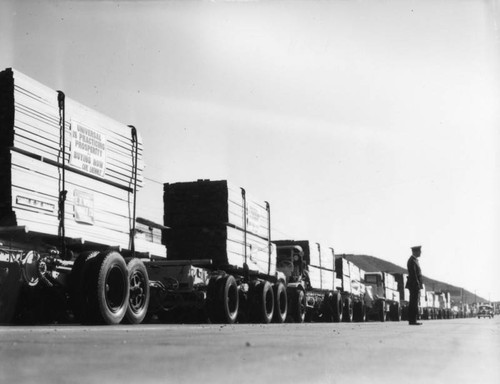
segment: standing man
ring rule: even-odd
[[[421,246],[415,246],[411,248],[412,252],[412,256],[408,260],[407,264],[408,274],[408,279],[405,287],[410,291],[409,310],[408,308],[409,323],[411,325],[421,325],[423,323],[417,322],[418,314],[418,310],[420,291],[423,287],[422,280],[421,270],[418,259],[421,254]]]

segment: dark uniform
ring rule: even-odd
[[[422,280],[421,270],[418,259],[421,253],[421,245],[416,247],[412,247],[412,256],[408,260],[407,266],[408,272],[408,278],[406,286],[410,293],[409,310],[408,308],[409,325],[420,325],[422,324],[417,322],[418,314],[418,310],[420,291],[423,287]]]

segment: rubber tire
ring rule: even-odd
[[[385,303],[385,301],[380,301],[378,304],[379,308],[378,309],[378,318],[380,322],[385,322],[386,320]]]
[[[90,261],[89,269],[87,273],[86,288],[86,302],[87,306],[86,311],[89,315],[87,322],[94,324],[103,324],[112,325],[119,324],[123,319],[127,311],[129,298],[129,283],[127,266],[122,256],[116,251],[102,252]]]
[[[402,317],[402,311],[399,303],[394,303],[393,306],[393,312],[392,321],[399,322],[401,321]]]
[[[89,252],[83,252],[78,256],[73,264],[69,277],[69,303],[75,319],[78,322],[83,323],[88,322],[89,319],[87,307],[88,305],[86,295],[86,283],[88,271],[92,260],[100,253],[97,251],[91,251]]]
[[[333,317],[333,321],[338,323],[343,321],[343,311],[341,294],[338,292],[334,292],[332,297]]]
[[[306,313],[306,299],[305,292],[301,289],[297,289],[292,292],[291,298],[291,316],[292,320],[296,323],[302,323],[305,321]]]
[[[320,317],[323,322],[333,322],[334,320],[333,311],[334,313],[333,304],[333,294],[334,293],[330,292],[325,294],[323,301],[321,305],[321,312]]]
[[[228,275],[218,281],[218,290],[220,293],[220,315],[223,322],[229,324],[234,324],[238,316],[239,304],[239,293],[235,278],[231,275]]]
[[[281,281],[273,285],[274,303],[274,308],[273,323],[284,323],[286,320],[288,309],[288,299],[285,285]]]
[[[358,301],[354,303],[353,307],[353,311],[354,315],[353,314],[354,321],[359,322],[365,322],[366,320],[366,310],[364,305],[362,301]]]
[[[273,290],[271,285],[267,280],[258,284],[254,285],[251,293],[252,297],[253,304],[251,308],[250,307],[252,321],[256,323],[261,323],[268,324],[272,321],[274,312],[274,295]]]
[[[209,282],[208,293],[209,300],[208,307],[209,318],[212,323],[234,324],[237,320],[239,308],[239,292],[235,278],[231,275],[227,275],[222,277],[213,279]]]
[[[401,319],[406,321],[407,319],[408,321],[408,306],[406,305],[402,307],[401,315]]]
[[[348,297],[344,302],[343,313],[344,311],[343,321],[349,323],[353,321],[353,305],[352,301],[350,297]]]
[[[207,288],[206,307],[207,317],[211,323],[220,323],[219,316],[219,312],[217,308],[218,299],[217,286],[218,286],[217,282],[222,277],[218,276],[210,278]]]
[[[127,265],[129,284],[129,298],[126,313],[124,318],[124,322],[130,324],[138,324],[142,323],[148,311],[150,296],[150,290],[148,273],[143,261],[137,258],[133,258],[128,261]]]

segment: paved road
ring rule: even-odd
[[[411,327],[404,323],[385,323],[252,325],[240,324],[232,326],[212,325],[164,325],[154,324],[137,326],[93,327],[59,325],[55,326],[22,327],[8,326],[0,327],[0,383],[196,383],[420,383],[500,383],[500,316],[492,320],[465,319],[428,321],[419,327]]]

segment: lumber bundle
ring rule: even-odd
[[[394,276],[392,274],[384,272],[385,290],[385,297],[390,300],[399,301],[399,293],[396,280]]]
[[[225,180],[218,181],[201,180],[194,182],[168,183],[164,185],[164,221],[166,226],[203,226],[223,223],[267,239],[270,237],[270,213],[266,203],[255,200],[243,189],[235,186]]]
[[[0,226],[25,226],[29,231],[49,236],[57,236],[59,232],[59,199],[61,191],[66,190],[64,225],[66,237],[78,239],[103,245],[129,248],[130,234],[132,222],[134,183],[139,190],[143,185],[142,142],[140,136],[132,136],[132,129],[66,97],[63,110],[58,100],[58,93],[13,69],[6,69],[0,73]],[[139,239],[136,251],[166,253],[157,247],[150,248]],[[137,171],[137,180],[133,179],[135,167]],[[64,126],[60,121],[64,112]]]
[[[259,237],[235,228],[225,225],[213,225],[209,226],[172,228],[165,231],[165,244],[168,250],[168,260],[175,260],[211,259],[214,267],[219,268],[229,266],[243,268],[245,261],[250,270],[265,274],[274,274],[276,270],[275,261],[275,248],[267,241]]]
[[[334,258],[333,249],[316,244],[316,246],[312,247],[310,255],[309,274],[312,288],[332,290],[334,289],[334,280],[335,276],[334,269]]]
[[[341,285],[340,287],[342,291],[350,293],[358,296],[362,294],[362,290],[361,281],[363,272],[360,268],[350,261],[341,256],[337,257],[335,261],[336,265],[337,276]]]
[[[267,205],[250,199],[243,189],[236,188],[226,181],[204,181],[164,184],[164,225],[172,229],[163,231],[164,243],[167,247],[169,260],[211,259],[215,268],[230,266],[241,268],[246,264],[250,270],[265,274],[274,274],[276,270],[276,257],[274,248],[269,239],[269,210]]]

